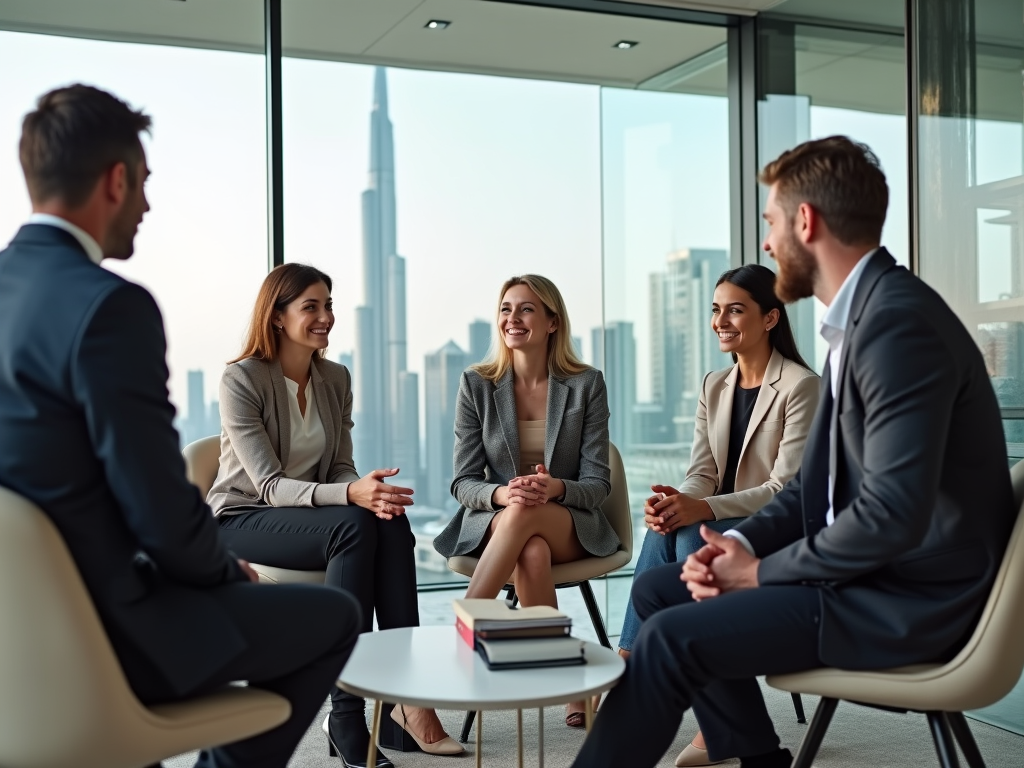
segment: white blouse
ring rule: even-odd
[[[285,474],[288,478],[310,482],[316,482],[318,468],[326,449],[326,437],[316,404],[311,379],[305,387],[306,409],[304,417],[300,410],[297,397],[298,393],[298,384],[285,376],[285,382],[289,392],[290,448],[288,463],[284,470]]]

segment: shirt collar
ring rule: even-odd
[[[842,341],[849,321],[854,296],[861,277],[870,259],[879,250],[875,248],[864,255],[857,263],[844,281],[822,318],[819,329],[821,336],[829,343],[830,347],[835,347]]]
[[[32,213],[27,223],[46,225],[61,229],[72,235],[84,249],[90,260],[99,265],[103,258],[102,249],[92,236],[79,227],[64,219],[54,215],[42,213]]]

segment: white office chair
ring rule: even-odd
[[[217,475],[219,466],[220,446],[220,436],[210,436],[195,441],[187,445],[183,450],[186,466],[186,475],[189,481],[195,485],[205,499]],[[301,583],[324,584],[326,575],[326,571],[308,571],[279,568],[256,563],[250,563],[251,567],[259,574],[260,581],[266,583]]]
[[[954,659],[944,664],[921,664],[887,670],[854,672],[830,668],[817,669],[793,674],[767,676],[767,684],[782,690],[815,694],[822,697],[792,767],[809,768],[820,746],[839,701],[846,700],[901,712],[914,711],[926,713],[941,768],[956,768],[958,762],[954,736],[971,768],[984,768],[984,762],[962,712],[991,705],[1009,693],[1019,679],[1024,668],[1024,514],[1019,512],[1012,535],[986,605],[972,637]],[[1019,511],[1024,504],[1024,461],[1011,469],[1015,501]]]
[[[219,692],[180,703],[144,707],[131,691],[76,567],[54,524],[34,504],[5,488],[0,488],[0,713],[0,767],[11,768],[140,768],[181,753],[237,741],[274,728],[287,720],[292,710],[286,698],[256,688],[228,687]]]

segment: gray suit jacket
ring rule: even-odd
[[[219,386],[222,429],[219,471],[206,500],[216,515],[233,514],[262,507],[313,507],[313,490],[320,483],[347,483],[360,479],[353,464],[351,376],[345,367],[314,355],[311,376],[315,400],[324,430],[327,449],[319,464],[316,483],[290,479],[283,474],[289,458],[291,430],[288,399],[289,395],[279,362],[248,358],[226,367]]]
[[[497,509],[492,503],[493,491],[519,474],[520,455],[513,375],[510,370],[496,385],[471,369],[463,373],[457,402],[452,493],[462,506],[441,534],[434,539],[434,548],[445,557],[468,554],[479,546]],[[610,492],[609,450],[607,393],[601,372],[594,369],[562,380],[549,375],[544,459],[551,475],[564,481],[566,488],[564,503],[571,513],[579,541],[591,555],[606,556],[618,550],[620,542],[600,508]]]
[[[981,355],[969,332],[939,296],[880,249],[870,260],[855,291],[841,357],[837,395],[833,404],[828,366],[822,377],[821,401],[809,435],[800,472],[766,507],[737,526],[761,559],[758,575],[761,585],[811,584],[821,586],[820,659],[828,665],[853,669],[879,668],[952,658],[972,632],[1002,558],[1016,514],[998,405]],[[826,526],[829,474],[834,478],[834,524]]]

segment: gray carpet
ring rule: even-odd
[[[815,764],[819,768],[934,768],[938,763],[924,716],[891,714],[841,702]],[[488,767],[513,768],[516,764],[515,712],[484,713],[483,740],[483,764]],[[988,768],[1018,768],[1024,765],[1024,737],[968,719]],[[547,708],[544,719],[545,767],[556,768],[570,765],[583,739],[582,731],[564,727],[561,709]],[[319,725],[327,710],[327,706],[306,735],[290,764],[290,768],[341,768],[340,760],[328,756],[325,738]],[[789,695],[765,687],[765,698],[783,744],[795,751],[807,727],[796,723]],[[454,758],[433,757],[422,753],[389,753],[397,768],[467,768],[473,765],[471,736],[466,755]],[[537,766],[537,711],[524,712],[525,766]],[[692,736],[695,729],[691,718],[683,722],[672,746],[658,765],[670,768],[676,755]],[[439,716],[449,733],[456,737],[461,727],[463,712],[441,711]],[[165,762],[166,768],[190,768],[195,756],[182,756]],[[809,718],[817,702],[814,697],[803,697]],[[739,761],[728,761],[724,766],[736,768]]]

